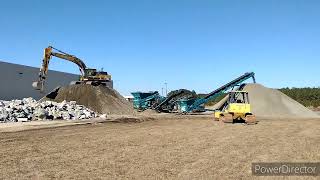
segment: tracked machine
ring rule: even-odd
[[[255,124],[257,123],[255,115],[251,112],[251,105],[249,99],[249,95],[247,91],[245,91],[241,90],[242,88],[239,88],[240,90],[232,91],[231,90],[228,94],[228,98],[227,100],[221,108],[220,110],[216,110],[214,116],[215,116],[215,120],[227,123],[245,122],[247,124]]]
[[[42,63],[39,74],[39,77],[37,81],[33,82],[32,86],[37,90],[44,91],[44,88],[48,73],[49,63],[53,56],[54,57],[69,61],[77,65],[79,68],[81,74],[78,81],[74,81],[69,84],[90,84],[96,86],[101,85],[113,88],[113,82],[110,75],[106,72],[102,71],[97,71],[96,69],[88,68],[84,62],[80,59],[73,55],[66,53],[55,48],[51,46],[50,46],[46,48],[45,47]]]
[[[240,86],[241,85],[247,80],[251,78],[252,78],[254,83],[256,82],[255,80],[255,76],[254,72],[248,72],[224,85],[208,94],[208,95],[202,98],[190,99],[183,99],[179,101],[179,108],[181,112],[186,113],[201,111],[204,111],[204,104],[208,103],[208,102],[213,100],[222,95],[230,90]]]
[[[178,102],[182,99],[192,99],[197,98],[197,95],[195,91],[191,91],[184,89],[180,89],[178,90],[172,91],[168,94],[166,98],[163,99],[159,104],[155,104],[153,107],[153,109],[159,112],[164,112],[168,113],[177,112],[179,107],[178,106]]]
[[[151,109],[157,104],[161,103],[165,98],[161,96],[158,92],[159,91],[153,91],[149,92],[135,92],[131,93],[133,96],[134,97],[133,102],[133,106],[136,110],[141,111],[143,111],[147,109]]]
[[[228,83],[213,91],[203,98],[191,99],[183,99],[179,101],[179,106],[180,112],[185,113],[197,112],[206,111],[204,105],[208,102],[215,99],[220,96],[226,93],[229,93],[229,98],[224,105],[222,109],[215,110],[215,119],[225,123],[229,122],[232,123],[238,120],[242,120],[249,124],[253,124],[256,122],[255,117],[251,112],[251,106],[249,100],[248,92],[242,90],[245,84],[243,83],[247,80],[252,78],[254,83],[256,83],[255,76],[255,72],[248,72],[231,81]],[[237,89],[237,91],[234,90]]]
[[[178,90],[172,91],[165,97],[161,96],[157,91],[145,92],[134,92],[130,94],[132,94],[134,98],[133,102],[134,108],[138,110],[139,111],[143,111],[147,109],[152,109],[158,112],[164,112],[169,113],[174,112],[178,110],[178,101],[181,99],[185,99],[196,98],[197,94],[193,91],[191,91],[184,89],[180,89]]]

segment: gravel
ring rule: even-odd
[[[83,105],[98,113],[111,115],[134,115],[135,111],[133,108],[133,104],[128,101],[123,97],[114,89],[103,86],[94,86],[86,84],[81,84],[77,85],[72,85],[58,88],[53,91],[40,100],[41,101],[46,100],[58,102],[62,102],[64,100],[71,101],[75,101],[79,104]]]
[[[318,115],[291,98],[279,91],[275,89],[267,88],[260,84],[247,84],[243,89],[248,92],[251,106],[252,113],[259,117],[272,118],[319,118]],[[224,98],[213,107],[216,109],[220,109],[223,104],[227,101],[227,98]]]

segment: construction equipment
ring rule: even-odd
[[[88,68],[87,67],[85,63],[80,59],[73,55],[66,53],[55,48],[51,46],[48,47],[44,49],[44,55],[41,68],[40,67],[39,77],[38,81],[33,82],[32,86],[37,90],[44,91],[44,85],[47,78],[48,72],[49,63],[51,59],[53,56],[62,59],[72,62],[78,66],[81,74],[78,81],[71,82],[71,84],[90,84],[96,86],[100,85],[107,86],[111,88],[113,88],[113,82],[111,79],[111,74],[110,76],[107,72],[101,71],[97,71],[96,69]],[[52,51],[55,50],[56,52]]]
[[[178,110],[178,101],[182,99],[192,99],[197,97],[197,93],[196,95],[195,91],[191,91],[184,89],[178,89],[180,90],[171,91],[167,96],[160,104],[156,104],[153,108],[155,110],[159,112],[165,112],[169,113],[170,112],[174,112]]]
[[[253,72],[248,72],[241,76],[224,85],[210,93],[206,96],[204,98],[188,99],[183,99],[179,101],[179,108],[180,112],[185,113],[203,111],[205,111],[204,106],[204,104],[218,97],[229,90],[235,87],[240,85],[245,81],[251,78],[252,78],[254,83],[256,82],[255,79],[255,73]]]
[[[228,99],[226,102],[227,105],[223,107],[224,108],[220,111],[216,111],[214,115],[215,115],[215,120],[218,120],[225,123],[230,123],[239,122],[243,121],[248,124],[256,124],[256,118],[251,112],[251,105],[249,100],[249,96],[247,91],[232,91],[228,93]]]
[[[185,89],[180,89],[178,90],[172,91],[168,93],[167,97],[159,96],[161,95],[157,92],[159,91],[143,92],[136,92],[130,93],[134,96],[133,105],[134,103],[134,108],[140,111],[143,111],[147,109],[151,109],[155,110],[159,112],[172,112],[176,110],[177,110],[177,101],[183,98],[194,98],[196,97],[196,93],[194,91],[190,91]]]
[[[150,92],[135,92],[131,93],[134,97],[133,104],[134,108],[138,110],[139,111],[143,111],[147,109],[151,109],[157,104],[161,103],[165,98],[159,95],[158,91],[152,91]]]

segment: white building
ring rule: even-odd
[[[134,97],[131,95],[127,96],[123,96],[127,101],[132,102],[133,102]]]
[[[46,92],[51,92],[50,91],[59,86],[63,86],[67,85],[72,81],[78,80],[80,76],[73,74],[56,71],[49,70],[47,79],[46,84],[46,91],[45,93],[42,94],[38,91],[34,90],[32,86],[32,82],[38,80],[39,68],[9,63],[0,61],[0,100],[21,99],[27,97],[32,97],[36,99],[39,99],[44,96]]]

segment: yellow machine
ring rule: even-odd
[[[42,63],[42,67],[40,68],[39,77],[38,81],[34,82],[33,82],[32,86],[37,90],[43,91],[44,89],[44,84],[47,77],[48,71],[49,63],[52,57],[52,56],[69,61],[74,63],[78,66],[81,73],[80,77],[78,81],[71,82],[71,84],[89,84],[97,86],[98,85],[109,86],[107,87],[113,88],[113,82],[111,79],[111,75],[110,75],[106,72],[101,71],[97,71],[96,69],[87,68],[87,67],[83,61],[75,56],[68,54],[50,46],[44,49],[44,55]],[[57,51],[58,52],[53,52],[53,50]]]
[[[215,111],[215,119],[222,122],[227,123],[233,123],[238,121],[239,122],[243,121],[248,124],[256,124],[256,118],[251,112],[251,105],[249,101],[248,91],[232,91],[227,95],[229,96],[227,101],[221,110],[222,111]]]

